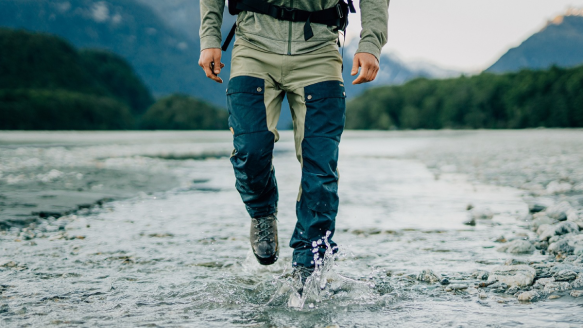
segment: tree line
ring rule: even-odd
[[[227,129],[227,113],[222,109],[200,100],[183,95],[170,95],[155,102],[151,92],[124,59],[112,53],[100,50],[77,50],[65,41],[55,36],[18,30],[0,29],[0,129],[56,130],[69,129],[83,130],[98,129]]]
[[[515,73],[501,74],[484,73],[474,76],[440,80],[417,79],[400,86],[380,87],[368,90],[348,103],[346,127],[350,129],[440,129],[444,128],[459,129],[516,129],[542,127],[561,127],[566,128],[583,127],[583,66],[572,68],[551,67],[547,70],[523,70]]]

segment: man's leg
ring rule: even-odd
[[[259,78],[248,76],[236,76],[229,81],[227,92],[227,101],[229,113],[229,125],[234,137],[234,149],[231,158],[237,181],[236,187],[240,194],[248,212],[252,218],[262,217],[274,214],[277,210],[278,192],[272,160],[273,148],[278,136],[275,126],[279,117],[283,93],[270,82]]]
[[[289,246],[294,247],[293,262],[294,266],[315,267],[314,254],[322,259],[326,249],[323,239],[329,232],[328,241],[333,248],[337,245],[331,240],[334,233],[339,201],[337,192],[338,188],[338,174],[337,170],[338,148],[345,121],[345,95],[343,81],[326,81],[309,85],[288,93],[293,115],[297,156],[302,166],[302,174],[300,190],[296,207],[298,221]]]

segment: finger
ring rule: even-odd
[[[373,80],[374,78],[375,72],[376,74],[375,68],[369,66],[368,68],[367,66],[367,72],[366,79],[367,81],[365,82],[369,82]]]
[[[370,81],[374,81],[376,78],[379,71],[379,69],[376,69],[376,71],[375,69],[372,77]]]
[[[220,66],[222,65],[221,60],[221,54],[220,52],[216,52],[218,53],[214,56],[213,61],[215,63],[214,68],[214,73],[218,75],[220,72],[222,67]]]
[[[358,69],[360,65],[360,62],[358,58],[354,58],[353,62],[353,66],[351,71],[351,75],[354,76],[358,73]]]
[[[366,78],[368,73],[368,68],[366,67],[361,67],[360,73],[356,80],[353,81],[353,84],[359,84],[367,82]]]
[[[219,83],[222,83],[223,81],[223,80],[214,74],[209,65],[209,66],[204,67],[204,71],[205,71],[207,77]]]

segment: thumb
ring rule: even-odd
[[[353,66],[351,72],[352,77],[358,73],[358,69],[360,65],[360,63],[358,57],[355,57],[353,61]]]

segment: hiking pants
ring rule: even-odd
[[[296,206],[297,223],[289,245],[294,248],[293,264],[308,267],[314,266],[314,256],[317,252],[321,259],[325,251],[325,244],[322,239],[330,231],[328,240],[334,249],[337,245],[332,241],[339,202],[337,191],[339,178],[337,168],[338,148],[345,121],[345,91],[341,73],[343,60],[335,46],[327,46],[306,54],[296,55],[279,55],[259,49],[242,39],[237,39],[232,54],[231,76],[227,90],[227,101],[229,113],[229,125],[234,137],[234,150],[230,159],[236,176],[236,186],[251,218],[263,217],[277,212],[278,190],[272,161],[274,144],[280,138],[276,128],[285,94],[288,98],[292,114],[296,154],[302,169],[301,183]]]

